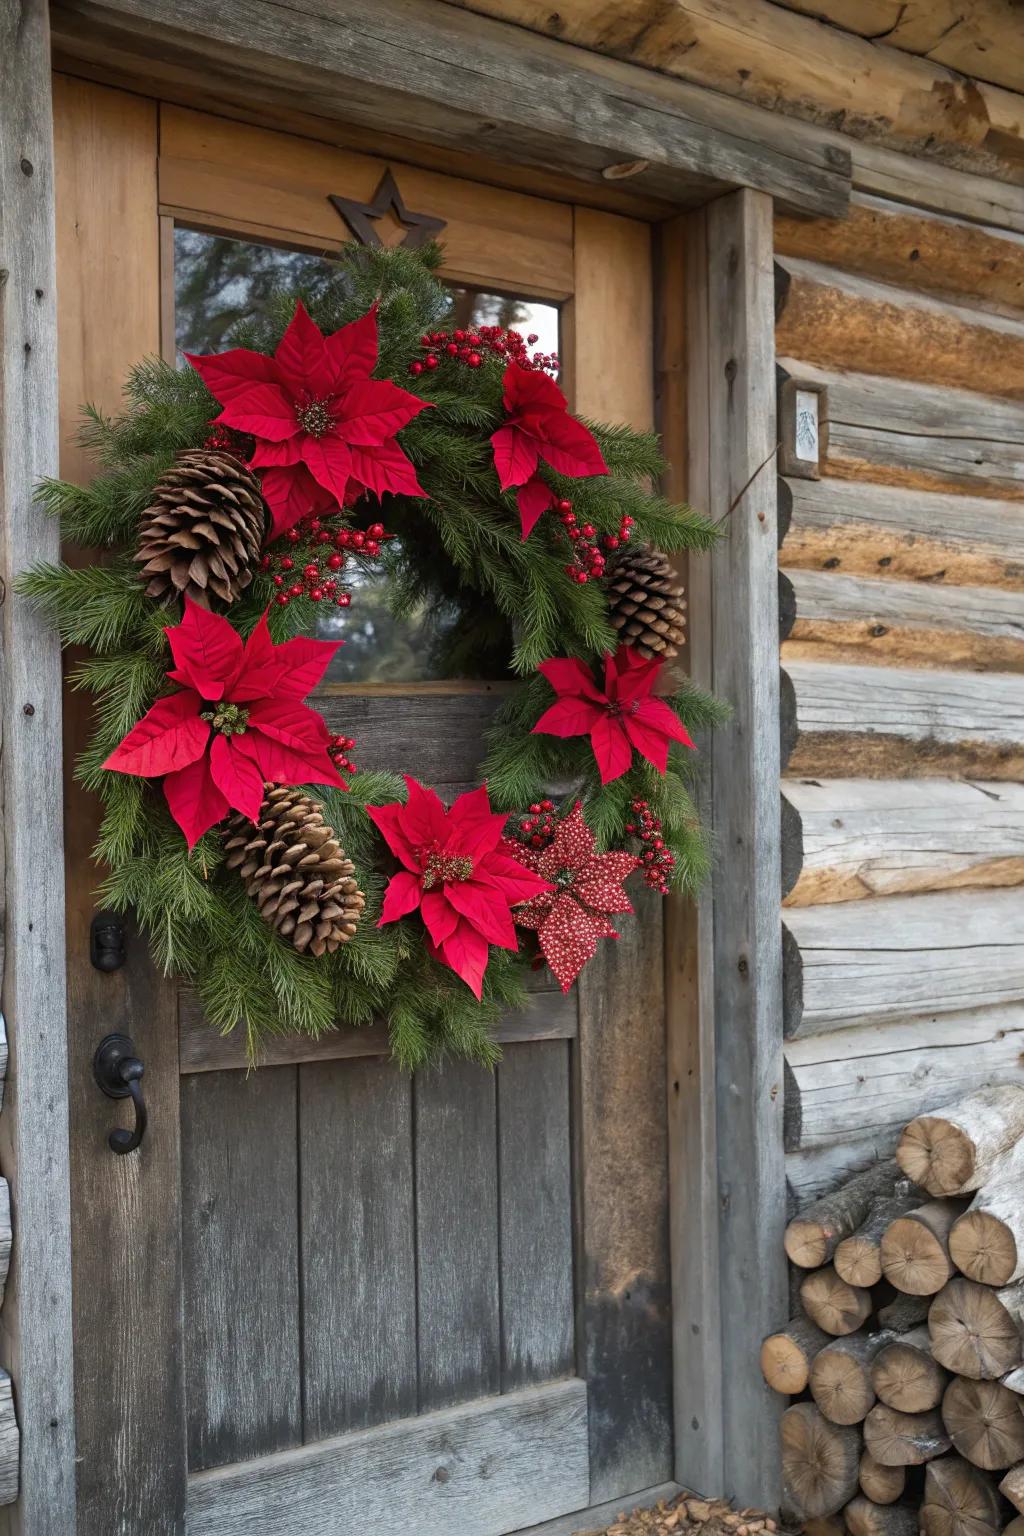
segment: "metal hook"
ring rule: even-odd
[[[98,1047],[93,1060],[93,1076],[105,1096],[116,1099],[131,1097],[135,1111],[135,1126],[132,1132],[120,1127],[110,1131],[107,1141],[112,1151],[120,1155],[128,1154],[138,1148],[146,1132],[148,1117],[141,1084],[144,1071],[143,1063],[135,1054],[134,1042],[126,1034],[112,1033],[105,1037]]]

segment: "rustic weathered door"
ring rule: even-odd
[[[656,908],[588,972],[578,996],[543,990],[531,1012],[502,1026],[506,1054],[495,1074],[456,1061],[410,1079],[388,1061],[379,1031],[345,1028],[316,1044],[280,1039],[258,1073],[246,1073],[243,1040],[212,1033],[189,992],[155,974],[140,942],[129,935],[127,964],[109,975],[90,967],[92,811],[69,776],[67,802],[74,1260],[80,1531],[89,1535],[411,1532],[418,1536],[497,1536],[656,1485],[671,1477],[672,1447],[661,926]],[[444,222],[445,270],[467,318],[510,317],[561,350],[577,410],[648,427],[653,415],[650,232],[644,223],[185,110],[81,81],[56,80],[61,382],[65,474],[89,472],[73,437],[81,399],[114,408],[127,366],[147,352],[216,348],[224,325],[276,281],[293,282],[352,235],[333,198],[369,205],[389,168],[399,197],[363,218],[384,240],[416,237],[419,214]],[[406,769],[448,794],[476,780],[483,728],[501,697],[501,684],[431,678],[413,633],[389,628],[371,590],[357,595],[342,630],[350,640],[317,703],[333,728],[356,737],[360,765]],[[90,1074],[95,1045],[112,1029],[129,1032],[144,1063],[149,1129],[137,1154],[112,1156],[106,1134],[122,1112],[99,1094]],[[72,693],[66,708],[69,761],[84,726]]]

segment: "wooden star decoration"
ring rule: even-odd
[[[408,231],[400,245],[415,250],[437,236],[446,226],[446,220],[424,213],[414,212],[407,209],[391,171],[388,169],[383,176],[370,203],[365,203],[338,195],[330,195],[329,200],[346,223],[357,241],[367,247],[380,248],[383,244],[374,226],[375,221],[391,211],[399,224]]]

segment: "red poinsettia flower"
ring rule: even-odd
[[[598,444],[590,430],[569,413],[566,398],[552,379],[540,370],[529,370],[510,362],[503,375],[503,397],[507,420],[491,437],[501,490],[522,486],[517,498],[525,539],[543,511],[551,504],[553,494],[536,472],[541,459],[559,474],[576,477],[609,473]]]
[[[265,613],[245,644],[227,619],[210,612],[186,597],[184,621],[166,630],[176,668],[166,674],[183,688],[157,701],[102,765],[109,770],[150,778],[161,776],[169,809],[191,846],[232,808],[257,821],[266,782],[289,784],[324,783],[347,788],[327,754],[331,737],[321,716],[300,702],[320,680],[338,645],[299,637],[275,646],[270,636]]]
[[[431,954],[455,971],[479,1000],[491,944],[514,951],[518,944],[509,907],[547,890],[549,885],[501,847],[505,815],[491,812],[486,785],[460,796],[448,811],[436,793],[407,775],[408,802],[367,807],[368,814],[403,867],[389,882],[379,925],[395,921],[419,908],[429,936]]]
[[[599,938],[619,938],[606,914],[633,912],[633,908],[622,887],[622,881],[640,865],[640,859],[622,850],[597,854],[595,836],[584,820],[581,804],[577,801],[571,813],[560,822],[551,841],[544,849],[525,848],[507,841],[503,846],[529,865],[536,873],[553,883],[552,887],[513,909],[515,926],[536,931],[542,954],[566,993],[581,969],[594,956]]]
[[[551,659],[538,666],[559,698],[539,719],[532,732],[563,737],[589,734],[602,784],[617,779],[630,768],[634,748],[662,773],[666,771],[669,745],[672,739],[692,748],[694,744],[677,715],[664,700],[651,696],[663,663],[662,659],[646,660],[630,647],[620,646],[614,654],[606,653],[603,691],[586,665],[576,659]]]
[[[272,537],[277,538],[305,516],[345,503],[366,489],[379,499],[384,491],[423,497],[414,468],[397,442],[397,433],[428,404],[388,380],[372,379],[378,356],[376,305],[364,316],[325,338],[300,301],[273,357],[242,348],[207,356],[185,354],[223,408],[217,422],[257,438],[250,467],[260,469],[263,493],[273,515]]]

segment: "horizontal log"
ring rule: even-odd
[[[805,1315],[798,1315],[791,1320],[784,1329],[767,1337],[762,1344],[760,1359],[762,1373],[768,1385],[782,1394],[796,1396],[803,1392],[808,1384],[811,1365],[816,1356],[830,1341],[830,1337]]]
[[[1000,1291],[955,1275],[937,1295],[929,1308],[928,1326],[933,1356],[939,1363],[963,1378],[995,1380],[1017,1367],[1021,1358],[1021,1333],[1020,1326],[1021,1296],[1019,1286]]]
[[[982,892],[947,892],[911,897],[898,897],[788,910],[785,923],[798,949],[800,986],[788,986],[789,1009],[783,1020],[787,1036],[819,1034],[855,1026],[1013,1004],[1024,1000],[1024,904],[1015,890]],[[789,966],[797,964],[789,950]]]
[[[778,215],[775,220],[775,250],[780,254],[830,264],[912,289],[977,299],[1004,313],[1024,309],[1024,246],[981,227],[923,215],[915,209],[887,203],[857,193],[845,221]]]
[[[865,1443],[872,1457],[883,1466],[920,1466],[945,1453],[950,1447],[951,1441],[938,1410],[916,1413],[902,1413],[879,1402],[867,1415],[864,1427]]]
[[[824,367],[969,390],[1019,400],[1024,396],[1024,319],[1005,316],[799,258],[783,258],[777,263],[784,278],[784,299],[777,314],[776,343],[779,353]]]
[[[998,1536],[1003,1519],[999,1500],[990,1479],[956,1454],[929,1463],[926,1469],[921,1519],[924,1536]]]
[[[800,906],[948,889],[1018,885],[1024,881],[1024,786],[1010,782],[977,783],[942,780],[786,780],[783,785],[784,800],[800,820],[800,873],[784,904]]]
[[[814,1323],[825,1332],[834,1337],[844,1337],[857,1331],[866,1322],[871,1310],[871,1294],[869,1290],[848,1285],[837,1276],[832,1265],[806,1273],[800,1284],[799,1293],[804,1310]]]
[[[858,1495],[844,1509],[844,1518],[849,1536],[918,1536],[918,1511],[916,1505],[911,1503],[889,1503],[877,1504],[864,1495]]]
[[[870,1287],[882,1280],[881,1253],[881,1240],[891,1221],[922,1203],[919,1195],[905,1183],[897,1186],[897,1192],[888,1198],[880,1201],[873,1207],[867,1218],[855,1232],[838,1244],[834,1256],[834,1263],[837,1273],[850,1284]],[[901,1407],[906,1405],[897,1403],[891,1405]]]
[[[907,582],[849,575],[836,571],[794,570],[785,574],[792,594],[793,620],[782,648],[783,662],[841,662],[932,667],[1024,671],[1024,591]]]
[[[268,1036],[261,1043],[260,1066],[272,1066],[386,1055],[391,1050],[386,1024],[380,1023],[364,1027],[340,1026],[317,1037],[301,1035]],[[182,1073],[246,1069],[249,1063],[246,1033],[241,1025],[225,1036],[207,1024],[198,996],[188,988],[181,988],[178,1003],[179,1035],[179,1068]],[[577,1000],[575,992],[562,996],[561,992],[536,988],[531,1006],[523,1013],[507,1015],[495,1029],[494,1038],[503,1045],[541,1040],[574,1038],[577,1032]]]
[[[785,1166],[788,1195],[794,1212],[833,1190],[844,1181],[872,1164],[893,1154],[902,1124],[880,1133],[859,1139],[854,1137],[785,1154]]]
[[[934,1196],[966,1195],[982,1186],[1005,1156],[1024,1135],[1024,1085],[1007,1083],[966,1094],[944,1109],[919,1116],[906,1126],[897,1149],[897,1159],[905,1174]]]
[[[784,670],[792,689],[793,722],[785,718],[790,706],[788,689],[783,695],[783,735],[794,743],[786,767],[790,777],[840,777],[855,771],[864,778],[958,776],[1024,781],[1024,676],[1012,673],[964,673],[891,667],[851,666],[795,661]]]
[[[1019,501],[849,481],[828,477],[817,480],[793,479],[786,482],[790,512],[781,558],[792,580],[793,568],[824,569],[929,583],[1000,586],[1019,593],[1024,562],[1024,506]]]
[[[822,1149],[844,1141],[862,1143],[896,1136],[917,1116],[955,1102],[967,1092],[1007,1083],[1024,1083],[1024,1006],[972,1009],[948,1015],[929,1014],[906,1021],[846,1027],[786,1042],[785,1139],[788,1152]]]
[[[951,1253],[960,1270],[971,1279],[987,1285],[1002,1286],[1024,1279],[1024,1143],[1022,1139],[1002,1155],[975,1195],[968,1210],[955,1226],[950,1241]]]
[[[890,1342],[886,1334],[859,1332],[847,1337],[833,1340],[818,1353],[811,1365],[809,1380],[811,1394],[820,1411],[831,1423],[852,1424],[861,1423],[877,1398],[873,1384],[872,1369],[876,1356]]]
[[[721,96],[505,23],[461,14],[454,6],[411,8],[397,0],[378,0],[370,10],[352,0],[334,0],[328,12],[309,0],[283,11],[202,0],[67,0],[52,27],[58,56],[135,69],[165,99],[181,100],[183,77],[194,93],[217,94],[227,103],[284,108],[300,103],[304,114],[376,128],[453,149],[485,149],[489,157],[596,181],[610,165],[642,161],[631,180],[641,192],[673,202],[704,200],[715,190],[744,183],[770,193],[791,208],[840,214],[849,202],[849,153],[792,130],[786,121]]]
[[[895,1184],[902,1182],[895,1161],[872,1164],[832,1193],[802,1211],[787,1224],[784,1240],[785,1251],[792,1264],[802,1268],[815,1269],[831,1259],[839,1243],[858,1229],[879,1201],[892,1195]]]
[[[932,489],[950,489],[1024,499],[1024,404],[980,393],[853,372],[838,373],[797,358],[779,358],[779,365],[792,379],[828,388],[828,434],[826,467],[828,473]]]
[[[1000,1491],[1007,1497],[1017,1510],[1024,1514],[1024,1461],[1010,1469],[1002,1479],[999,1485]]]
[[[861,1438],[857,1428],[830,1424],[812,1403],[802,1402],[791,1406],[782,1414],[780,1434],[783,1481],[783,1518],[799,1525],[809,1519],[818,1519],[836,1513],[856,1494]]]
[[[1016,1396],[999,1382],[954,1376],[944,1395],[942,1407],[943,1420],[957,1451],[974,1465],[988,1471],[1008,1469],[1024,1457],[1024,1418],[1019,1409]]]
[[[883,1276],[899,1291],[916,1296],[936,1294],[950,1280],[954,1267],[949,1254],[948,1239],[951,1226],[964,1207],[963,1202],[936,1200],[923,1205],[896,1218],[882,1237],[880,1253]]]
[[[859,1466],[859,1482],[863,1494],[875,1504],[891,1504],[898,1500],[904,1492],[906,1477],[905,1469],[900,1467],[888,1468],[874,1461],[869,1452],[865,1451],[861,1456]]]
[[[945,1371],[932,1357],[928,1329],[922,1325],[898,1338],[887,1339],[882,1335],[884,1342],[873,1359],[870,1371],[871,1384],[879,1401],[902,1412],[920,1412],[935,1408],[940,1404],[948,1377]]]

